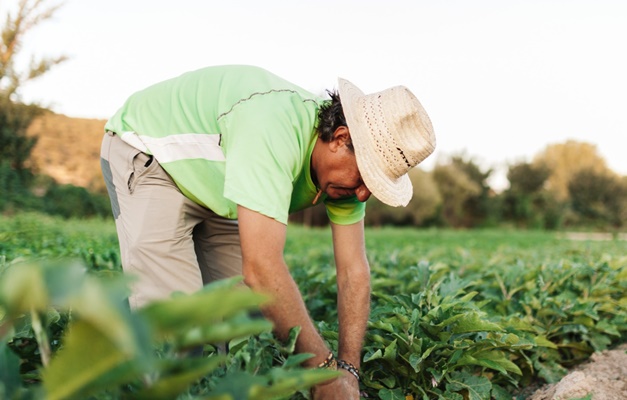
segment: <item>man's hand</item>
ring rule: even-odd
[[[315,386],[312,391],[314,400],[360,400],[358,380],[346,370],[341,370],[343,375],[327,383]]]

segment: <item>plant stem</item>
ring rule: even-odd
[[[41,360],[44,367],[46,367],[49,363],[51,351],[47,333],[42,324],[39,313],[35,310],[31,308],[31,314],[32,328],[35,334],[36,339],[39,346]]]

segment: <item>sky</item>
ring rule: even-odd
[[[31,55],[45,56],[67,55],[70,59],[21,89],[23,100],[40,102],[58,113],[74,117],[108,119],[132,93],[154,83],[204,66],[226,64],[249,64],[261,66],[317,94],[337,86],[337,77],[348,79],[368,94],[397,85],[405,85],[417,96],[431,118],[437,138],[437,151],[422,164],[426,170],[454,155],[462,154],[494,172],[489,183],[498,189],[506,186],[505,172],[508,165],[530,160],[549,145],[574,140],[595,144],[613,171],[627,176],[627,17],[627,0],[382,0],[290,0],[221,0],[68,0],[51,18],[27,34],[21,53],[25,63]],[[17,4],[17,0],[3,1],[0,5],[1,16]]]

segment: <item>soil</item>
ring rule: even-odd
[[[527,400],[570,400],[575,399],[608,400],[627,400],[627,344],[623,344],[617,348],[593,354],[590,360],[569,372],[560,382],[544,386],[531,395]]]

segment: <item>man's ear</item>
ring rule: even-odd
[[[334,152],[336,151],[344,145],[351,143],[350,133],[347,126],[339,126],[333,134],[333,138],[329,144],[331,150]]]

